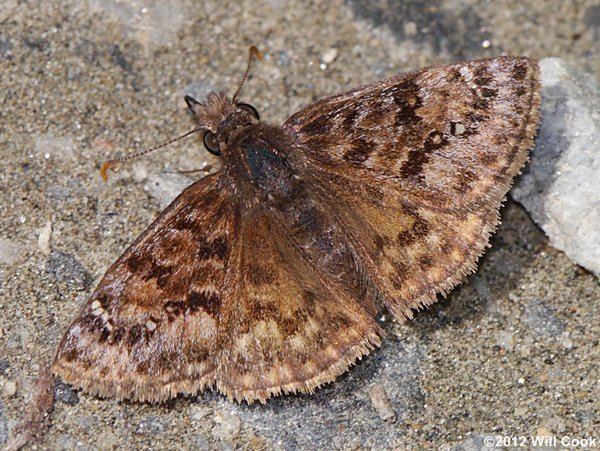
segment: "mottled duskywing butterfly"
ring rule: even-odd
[[[375,319],[380,301],[395,318],[411,317],[413,309],[429,305],[473,270],[498,222],[498,209],[513,179],[526,160],[538,125],[540,99],[537,62],[523,57],[502,57],[426,69],[399,75],[312,103],[290,117],[281,127],[261,123],[256,109],[233,98],[211,92],[202,104],[186,96],[209,151],[222,157],[222,171],[202,178],[184,191],[111,267],[61,341],[52,371],[69,383],[95,394],[159,402],[180,394],[193,394],[213,386],[233,400],[262,401],[281,393],[310,392],[347,370],[349,366],[380,344],[381,331]],[[260,54],[253,46],[251,56]]]

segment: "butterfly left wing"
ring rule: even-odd
[[[53,364],[53,372],[66,382],[93,394],[145,401],[162,401],[181,393],[193,394],[215,383],[215,361],[219,314],[224,294],[226,271],[234,246],[237,223],[237,211],[219,181],[219,174],[204,177],[186,189],[109,269],[99,285],[63,337]]]
[[[297,144],[296,153],[298,160],[308,168],[304,175],[320,188],[327,201],[353,239],[356,252],[388,308],[396,315],[412,316],[411,310],[434,302],[437,292],[445,293],[472,271],[498,221],[498,209],[515,175],[522,167],[532,146],[539,119],[539,70],[536,62],[526,58],[503,57],[492,60],[483,60],[427,69],[397,76],[313,103],[289,118],[283,128]]]
[[[312,392],[321,385],[331,381],[380,343],[380,330],[372,316],[350,293],[328,286],[327,282],[290,241],[282,228],[257,204],[242,210],[232,197],[230,187],[221,186],[217,174],[200,180],[184,191],[111,267],[61,341],[52,370],[66,382],[93,394],[145,401],[158,402],[182,394],[193,394],[215,385],[231,399],[262,402],[274,395],[293,392]]]

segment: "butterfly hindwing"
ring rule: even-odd
[[[379,345],[380,330],[373,318],[349,293],[331,286],[315,266],[311,266],[299,249],[293,245],[285,229],[260,207],[255,211],[247,212],[243,221],[241,239],[243,244],[239,262],[237,293],[231,293],[239,301],[228,303],[223,312],[221,352],[217,374],[219,390],[234,399],[252,401],[257,399],[263,402],[272,395],[294,392],[313,392],[315,388],[334,379],[362,356]]]
[[[340,219],[353,234],[355,247],[362,262],[389,309],[396,315],[411,315],[410,309],[434,302],[436,292],[447,292],[472,270],[497,222],[498,209],[513,179],[526,160],[539,120],[539,77],[537,63],[526,58],[501,57],[493,60],[483,60],[430,69],[401,75],[316,102],[301,110],[285,122],[284,129],[298,142],[298,154],[306,160],[315,181],[329,195],[331,207],[339,210]]]

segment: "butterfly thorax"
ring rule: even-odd
[[[256,124],[245,127],[233,133],[222,155],[223,171],[228,174],[244,196],[253,200],[281,205],[289,201],[299,188],[299,179],[289,160],[287,153],[289,145],[281,128],[274,127],[264,124]]]

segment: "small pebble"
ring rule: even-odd
[[[338,50],[335,48],[329,48],[323,55],[322,59],[323,63],[328,64],[330,64],[335,61],[338,56]]]
[[[138,183],[142,182],[148,178],[148,172],[147,167],[141,164],[135,164],[133,167],[133,179]]]
[[[215,420],[217,424],[213,430],[214,435],[220,439],[231,440],[235,439],[239,433],[241,428],[241,422],[240,418],[235,415],[230,414],[225,412],[220,412],[215,415]]]
[[[41,250],[43,254],[48,255],[50,254],[50,241],[52,229],[52,225],[51,221],[47,221],[45,225],[38,230],[38,239],[37,241],[39,249]]]
[[[4,391],[7,396],[11,397],[15,395],[17,391],[17,385],[15,381],[7,381],[4,385]]]
[[[395,421],[396,415],[390,402],[384,386],[380,384],[375,384],[372,388],[370,392],[371,401],[379,416],[382,420],[387,421]]]
[[[202,419],[208,415],[211,411],[211,409],[205,406],[200,406],[194,405],[190,407],[190,416],[193,420],[198,421]]]
[[[25,246],[20,243],[6,239],[0,238],[0,262],[9,266],[15,265],[21,262],[25,256]]]
[[[76,405],[79,401],[77,393],[67,384],[61,381],[56,381],[54,389],[55,399],[58,401],[68,405]]]
[[[527,407],[518,407],[514,409],[514,415],[518,417],[522,416],[526,414],[528,410]]]
[[[413,36],[418,33],[416,32],[418,31],[416,23],[409,21],[404,24],[404,34],[407,36]]]

